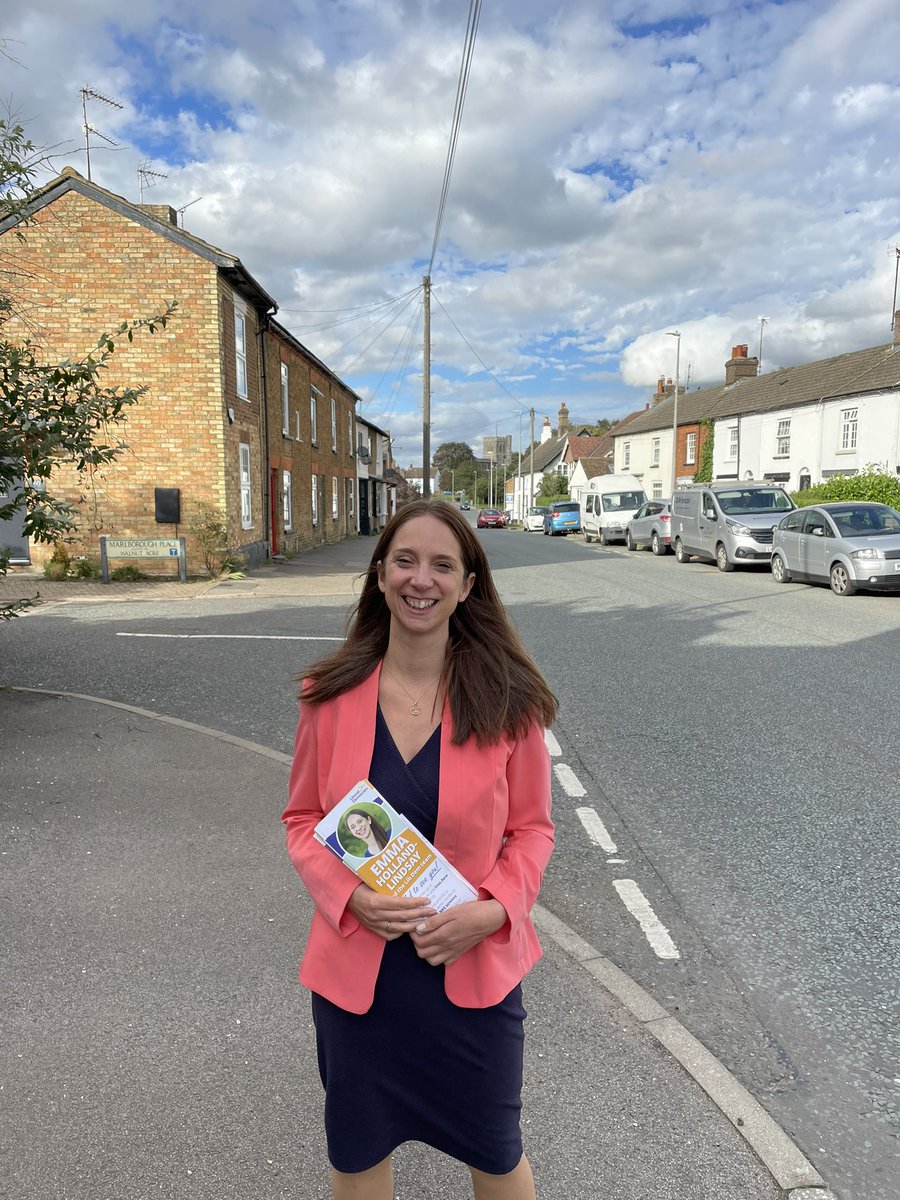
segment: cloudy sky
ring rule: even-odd
[[[890,341],[890,313],[900,232],[900,54],[900,4],[884,0],[484,0],[446,211],[433,268],[432,445],[462,439],[480,453],[482,434],[510,433],[517,449],[521,411],[534,407],[538,425],[565,401],[575,421],[594,421],[644,407],[660,374],[674,375],[676,342],[666,332],[680,329],[682,386],[720,381],[732,344],[758,349],[763,315],[763,371]],[[279,319],[365,397],[364,415],[391,430],[400,464],[421,463],[421,279],[431,255],[470,0],[292,0],[253,6],[242,0],[161,0],[138,6],[87,0],[31,0],[0,17],[0,35],[16,63],[0,60],[1,92],[36,143],[59,147],[55,170],[69,164],[86,173],[79,89],[85,85],[123,104],[121,110],[93,101],[87,119],[121,147],[91,146],[94,181],[136,202],[141,164],[160,174],[143,198],[182,209],[185,228],[235,254],[280,305]]]

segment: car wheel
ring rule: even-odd
[[[786,565],[782,557],[777,553],[772,556],[771,563],[771,571],[774,581],[780,584],[785,584],[791,582],[791,574]]]
[[[598,536],[598,540],[601,546],[608,546],[609,543],[604,529],[600,528]]]
[[[657,531],[653,531],[651,538],[651,550],[654,555],[661,556],[666,553],[666,548],[661,541]]]
[[[637,545],[634,541],[630,529],[626,533],[626,546],[629,551],[637,551]]]
[[[675,558],[678,563],[686,563],[689,557],[685,551],[683,543],[680,538],[676,538],[674,549]]]
[[[592,540],[592,536],[588,533],[586,529],[582,530],[584,540],[586,544],[590,544]]]
[[[856,593],[857,587],[848,570],[842,562],[836,562],[831,569],[829,579],[831,589],[836,596],[843,597],[849,597]]]
[[[728,558],[726,549],[723,543],[718,543],[716,550],[716,564],[719,570],[723,572],[729,572],[734,570],[734,564]]]

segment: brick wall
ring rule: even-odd
[[[229,313],[230,295],[214,264],[101,203],[70,190],[39,211],[21,244],[10,231],[1,237],[3,256],[14,259],[18,318],[9,322],[8,332],[14,336],[29,334],[49,360],[81,357],[95,348],[99,334],[114,330],[122,321],[160,313],[168,300],[177,300],[177,311],[165,330],[137,333],[133,342],[120,343],[103,378],[104,385],[146,386],[146,395],[129,410],[122,431],[128,447],[115,464],[79,480],[71,470],[61,469],[53,481],[54,492],[76,505],[82,540],[71,551],[97,554],[99,535],[168,537],[188,533],[187,525],[199,500],[227,510],[237,545],[250,540],[257,531],[240,531],[237,469],[230,470],[239,433],[249,431],[259,452],[259,404],[255,338],[248,330],[248,375],[251,397],[242,410],[234,397],[233,316]],[[154,519],[154,487],[180,488],[182,525],[157,525]],[[34,544],[31,557],[38,563],[50,554],[47,548]],[[188,542],[188,567],[199,570],[199,560]],[[235,408],[235,425],[228,424],[226,407]],[[160,566],[151,562],[140,566],[149,571]],[[256,325],[251,308],[247,325]]]

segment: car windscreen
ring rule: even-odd
[[[723,512],[733,516],[791,511],[792,504],[786,493],[780,488],[756,488],[752,489],[738,489],[716,492],[716,498]]]
[[[619,493],[608,493],[601,496],[604,512],[632,511],[640,507],[646,500],[645,494],[641,491],[627,491]]]
[[[546,507],[538,506],[534,506],[528,509],[528,515],[535,516],[543,516],[547,511]]]
[[[552,511],[555,513],[570,512],[579,512],[579,504],[575,502],[569,503],[557,503],[552,506]]]
[[[841,536],[849,538],[900,534],[900,514],[887,506],[862,506],[830,510],[829,514]]]

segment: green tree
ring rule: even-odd
[[[543,474],[537,494],[536,503],[545,503],[551,500],[568,498],[568,479],[562,472]]]
[[[467,444],[459,442],[448,442],[440,445],[433,455],[432,460],[434,471],[440,476],[440,486],[442,490],[450,490],[451,472],[456,471],[463,465],[474,461],[474,456],[471,449]]]
[[[146,389],[103,386],[103,373],[122,339],[132,340],[136,330],[164,328],[176,306],[173,301],[158,316],[122,323],[114,333],[103,333],[94,349],[78,360],[45,361],[31,341],[0,336],[0,495],[7,497],[0,507],[0,523],[24,512],[23,533],[34,540],[50,544],[71,538],[78,525],[74,508],[50,491],[55,469],[69,465],[81,478],[114,461],[125,448],[121,429],[128,407],[136,403]],[[13,235],[21,241],[28,237],[27,191],[41,158],[20,125],[0,120],[0,221],[12,217],[18,222]],[[0,329],[15,309],[14,275],[3,258],[3,285],[0,291]],[[0,619],[10,619],[32,602],[24,601],[0,608]],[[0,557],[0,575],[6,574],[8,555]]]

